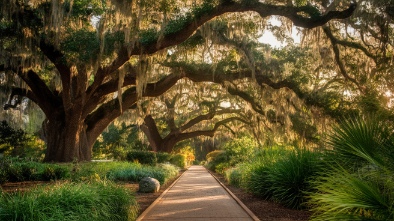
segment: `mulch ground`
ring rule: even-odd
[[[297,210],[288,209],[276,203],[269,201],[264,200],[253,195],[248,193],[242,189],[234,187],[230,185],[225,181],[224,177],[220,175],[215,173],[214,175],[235,195],[262,221],[304,221],[308,220],[311,214],[310,212]],[[183,171],[181,171],[177,177],[171,180],[165,185],[161,186],[159,193],[142,193],[138,192],[138,183],[123,183],[124,186],[136,192],[135,195],[137,200],[140,207],[139,214],[140,214],[154,202],[176,179],[181,175]],[[7,183],[0,186],[3,191],[8,192],[21,191],[25,191],[36,186],[43,185],[47,185],[51,182],[19,182],[17,183]]]

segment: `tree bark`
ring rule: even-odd
[[[43,123],[43,131],[47,146],[44,162],[61,162],[84,161],[90,161],[92,154],[92,149],[94,142],[90,141],[93,139],[88,139],[87,127],[83,120],[79,119],[76,115],[70,115],[66,121],[64,117],[65,115],[61,114],[56,117],[51,117],[50,119],[46,119]]]

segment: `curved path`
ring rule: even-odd
[[[137,220],[181,220],[212,221],[216,220],[243,221],[258,220],[240,201],[227,190],[202,166],[192,166],[170,187],[149,207],[145,210]]]

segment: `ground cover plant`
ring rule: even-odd
[[[37,162],[33,161],[25,161],[19,158],[0,158],[0,183],[10,182],[33,181],[45,181],[66,179],[70,177],[71,170],[69,165],[65,165],[42,163]]]
[[[102,179],[107,179],[115,181],[124,181],[137,182],[144,177],[150,177],[158,179],[163,184],[178,174],[179,168],[171,164],[158,164],[155,166],[144,165],[137,163],[112,161],[114,162],[100,162],[78,163],[56,164],[42,163],[30,161],[23,161],[22,159],[6,158],[2,158],[0,161],[0,183],[10,182],[33,181],[46,181],[65,180],[69,179],[76,182],[88,180],[95,177]]]
[[[126,189],[109,181],[93,181],[91,182],[74,183],[70,182],[57,183],[51,186],[43,186],[26,192],[6,193],[1,193],[0,200],[0,220],[13,220],[17,221],[21,220],[38,221],[63,221],[70,220],[75,221],[79,220],[84,221],[95,220],[93,221],[122,220],[135,220],[138,212],[138,206],[132,193]]]
[[[155,166],[144,165],[139,163],[123,162],[102,162],[51,164],[25,161],[18,159],[2,158],[1,164],[7,170],[0,170],[6,172],[5,182],[36,180],[52,180],[52,182],[46,183],[37,188],[35,187],[25,192],[0,192],[0,220],[108,220],[135,220],[138,213],[138,206],[134,197],[121,183],[116,184],[117,181],[137,182],[144,177],[152,177],[158,179],[162,185],[178,175],[179,168],[171,164],[158,164]],[[14,172],[14,177],[20,177],[17,179],[10,179],[10,171]]]

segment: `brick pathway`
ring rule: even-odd
[[[166,191],[145,211],[141,215],[137,220],[181,220],[212,221],[217,220],[242,221],[259,220],[249,211],[247,212],[242,203],[239,204],[203,166],[192,166]]]

